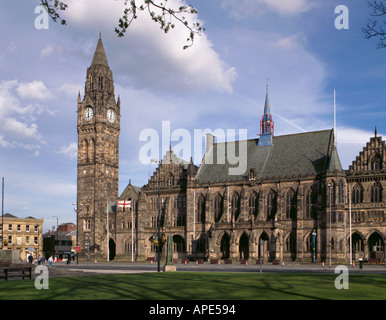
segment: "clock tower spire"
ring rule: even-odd
[[[114,92],[113,75],[108,63],[101,36],[100,35],[91,65],[87,70],[86,81],[84,91],[84,98],[78,97],[77,123],[78,141],[78,156],[77,175],[78,239],[82,257],[89,249],[92,256],[106,258],[107,247],[106,243],[108,242],[106,228],[107,223],[106,210],[108,201],[114,201],[118,198],[119,186],[119,145],[120,123],[120,101],[116,103]]]

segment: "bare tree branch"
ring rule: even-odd
[[[137,17],[137,10],[143,11],[147,10],[152,20],[160,24],[160,28],[166,33],[175,28],[175,24],[174,21],[181,24],[188,29],[189,35],[187,39],[188,44],[183,47],[184,50],[193,45],[195,35],[200,35],[204,30],[198,22],[190,24],[184,15],[187,14],[197,14],[197,10],[191,5],[185,6],[180,6],[177,10],[167,6],[168,0],[162,0],[158,1],[150,0],[143,0],[144,4],[137,7],[136,0],[125,0],[125,7],[124,14],[119,20],[118,28],[115,28],[115,31],[118,35],[118,37],[122,37],[125,33],[131,24]],[[159,14],[155,13],[154,9],[158,9]]]
[[[196,35],[200,35],[205,31],[198,22],[190,23],[189,22],[185,15],[192,15],[197,14],[197,10],[192,5],[184,5],[174,9],[167,5],[169,0],[123,0],[125,7],[122,18],[119,19],[117,28],[115,26],[115,31],[118,37],[123,37],[129,27],[138,16],[137,12],[147,10],[151,18],[154,22],[159,23],[161,29],[166,33],[175,28],[176,23],[182,24],[187,30],[189,34],[187,40],[187,44],[182,47],[186,49],[193,45],[194,39]],[[40,0],[42,5],[45,7],[49,15],[54,22],[60,20],[62,25],[66,25],[66,21],[62,19],[59,13],[60,11],[64,11],[68,6],[64,1],[54,0]],[[140,6],[137,5],[138,1],[142,2]]]
[[[365,39],[378,38],[378,42],[376,48],[379,49],[386,47],[386,34],[385,29],[386,25],[386,21],[378,22],[378,17],[382,17],[382,16],[386,15],[386,6],[383,2],[383,0],[368,0],[367,3],[371,9],[370,16],[375,18],[369,18],[366,26],[362,28],[362,33],[363,31]]]

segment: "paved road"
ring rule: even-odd
[[[93,263],[80,263],[73,262],[69,265],[60,262],[55,264],[55,269],[64,275],[63,272],[68,276],[86,274],[104,274],[157,272],[157,263],[150,264],[150,263],[105,262]],[[260,265],[242,265],[237,263],[220,265],[207,263],[197,265],[192,262],[188,264],[175,264],[178,272],[201,272],[249,272],[260,273]],[[264,264],[261,269],[263,273],[268,272],[272,273],[276,272],[303,273],[334,273],[336,265],[332,265],[331,268],[327,265],[323,267],[319,264],[309,264],[289,263],[284,266],[280,265]],[[362,270],[358,267],[347,266],[350,274],[386,274],[386,267],[383,265],[364,265]],[[161,263],[161,272],[163,272],[164,263]]]

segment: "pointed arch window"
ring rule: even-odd
[[[289,219],[296,220],[296,213],[297,209],[296,200],[296,193],[292,188],[287,192],[286,199],[286,218]]]
[[[340,181],[338,185],[338,203],[343,203],[344,201],[344,188],[343,181]]]
[[[370,169],[373,170],[381,170],[382,168],[382,159],[380,155],[378,154],[376,154],[373,158],[370,163]]]
[[[102,90],[103,88],[103,76],[100,75],[98,78],[98,90]]]
[[[377,182],[375,184],[371,186],[371,202],[381,202],[382,200],[382,189],[381,185]]]
[[[167,186],[174,186],[174,178],[173,174],[170,173],[167,179]]]
[[[240,199],[239,195],[235,192],[232,196],[231,201],[231,211],[232,219],[237,220],[240,212]]]
[[[330,183],[331,187],[330,186],[331,190],[331,203],[335,203],[336,199],[336,195],[335,197],[336,191],[336,187],[335,182],[333,179]]]
[[[353,189],[352,193],[351,198],[353,204],[362,203],[363,201],[363,189],[360,185],[356,184]]]
[[[310,219],[315,218],[316,204],[316,195],[315,193],[311,188],[306,195],[306,214],[305,218],[308,219]]]
[[[256,218],[258,214],[259,204],[259,195],[255,192],[253,192],[249,198],[248,204],[249,206],[249,216],[252,216]]]
[[[214,216],[215,222],[218,222],[220,219],[222,215],[223,211],[223,199],[221,195],[219,194],[217,194],[214,201]]]
[[[200,223],[205,223],[205,200],[203,196],[201,195],[200,195],[197,201],[197,222]]]
[[[294,233],[292,233],[287,237],[286,242],[286,251],[291,252],[296,252],[297,247],[296,244],[296,237]]]
[[[277,209],[277,196],[275,191],[273,190],[271,190],[268,194],[266,200],[266,208],[267,220],[274,219]]]

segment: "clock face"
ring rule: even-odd
[[[87,107],[84,112],[84,119],[87,121],[91,120],[93,118],[94,114],[93,109],[91,107]]]
[[[114,110],[110,109],[107,112],[107,118],[110,123],[114,123],[116,118],[116,116]]]

